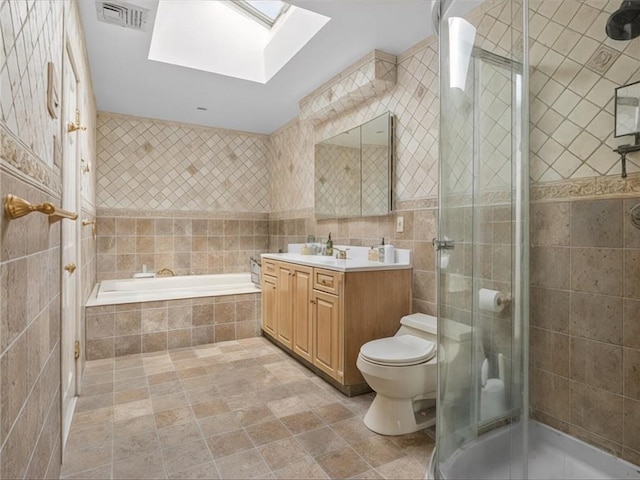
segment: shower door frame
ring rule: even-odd
[[[521,0],[522,16],[522,62],[518,63],[474,46],[470,62],[474,78],[473,125],[474,144],[472,148],[472,210],[473,236],[476,231],[476,195],[479,190],[477,174],[480,157],[478,152],[479,138],[479,71],[483,57],[493,59],[492,63],[511,69],[511,99],[511,171],[512,242],[511,246],[512,266],[512,320],[513,324],[511,336],[512,366],[518,366],[519,383],[513,380],[516,370],[512,376],[512,386],[519,385],[519,407],[515,413],[512,409],[504,415],[511,422],[518,420],[522,427],[513,442],[510,460],[510,471],[512,478],[528,478],[528,423],[529,401],[528,377],[529,293],[529,221],[529,172],[528,155],[529,151],[528,70],[528,0]],[[443,235],[446,214],[444,188],[444,170],[442,166],[443,138],[442,131],[444,123],[441,116],[440,154],[439,225],[440,240],[434,242],[437,247],[437,295],[439,331],[443,321],[441,292],[443,279],[441,272],[441,260],[443,249],[454,247],[445,243],[450,240]],[[479,427],[479,372],[471,371],[471,391],[473,396],[470,405],[471,422]],[[438,463],[437,448],[432,458],[430,473],[437,478],[443,478]],[[472,238],[472,292],[475,299],[475,239]],[[477,301],[473,300],[471,308],[471,323],[475,324]],[[446,19],[445,9],[440,6],[438,28]],[[439,55],[448,54],[441,38]],[[439,390],[445,379],[441,377],[443,372],[438,368]],[[439,393],[438,398],[438,411],[442,412],[441,397]],[[443,63],[441,56],[441,83],[447,77],[442,75]],[[472,347],[472,356],[476,356],[476,348]],[[473,325],[472,335],[478,335]],[[476,432],[476,439],[483,435]],[[443,97],[441,84],[441,107]]]

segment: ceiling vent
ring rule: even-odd
[[[149,10],[141,7],[123,2],[115,1],[96,1],[96,7],[98,20],[102,22],[142,31],[146,31],[146,27]]]

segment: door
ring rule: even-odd
[[[75,347],[79,337],[80,328],[79,324],[78,297],[79,282],[76,270],[78,262],[79,222],[63,218],[61,225],[61,246],[62,250],[61,289],[61,378],[62,420],[62,444],[64,448],[68,434],[78,392],[77,383],[79,379],[75,354]],[[76,122],[76,113],[78,101],[78,84],[72,54],[65,47],[63,73],[62,137],[63,143],[62,178],[63,187],[62,196],[62,208],[69,211],[76,212],[79,205],[78,169],[78,144],[77,137],[80,131],[68,132],[68,124]]]
[[[477,34],[481,19],[459,17],[445,13],[440,24],[440,138],[438,239],[435,243],[438,253],[438,380],[436,478],[526,478],[526,458],[521,447],[525,439],[527,411],[524,401],[526,341],[523,336],[525,318],[527,261],[521,254],[529,249],[526,234],[528,220],[524,205],[528,202],[525,184],[528,178],[522,149],[526,147],[526,128],[522,75],[527,69],[522,64],[520,32],[515,28],[505,34],[505,40],[513,39],[513,51],[505,53]],[[510,451],[494,445],[504,463],[485,473],[482,465],[463,461],[461,451],[477,451],[479,456],[491,455],[480,448],[492,445],[494,430],[506,425]],[[522,11],[522,1],[499,0],[491,4],[515,23]],[[501,299],[499,303],[490,299],[495,295]]]
[[[337,380],[342,381],[343,375],[341,360],[342,344],[340,319],[341,315],[340,297],[314,290],[312,298],[313,318],[313,364]]]
[[[312,351],[312,315],[311,306],[312,276],[313,268],[296,266],[292,278],[293,310],[293,351],[309,362],[313,362]]]
[[[293,325],[293,317],[292,300],[293,296],[292,287],[292,281],[293,269],[290,265],[278,263],[277,268],[278,272],[276,293],[277,299],[277,340],[290,349],[292,349]]]

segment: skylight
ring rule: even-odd
[[[266,83],[296,55],[324,26],[330,18],[302,8],[279,1],[263,0],[253,1],[249,0],[221,1],[197,0],[184,1],[178,0],[159,0],[148,57],[152,60],[262,83]],[[271,29],[246,13],[240,13],[240,3],[262,14],[273,22]],[[228,8],[233,4],[239,8]]]
[[[237,8],[250,17],[267,28],[272,28],[282,14],[285,13],[289,6],[287,3],[277,0],[234,0],[231,2],[227,2],[227,5]]]

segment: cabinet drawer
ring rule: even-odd
[[[343,274],[339,272],[328,270],[314,268],[314,283],[313,287],[314,289],[333,294],[338,295],[340,291],[340,284]]]
[[[265,274],[273,276],[277,276],[277,262],[273,260],[263,259],[262,262],[262,271],[263,275]]]

